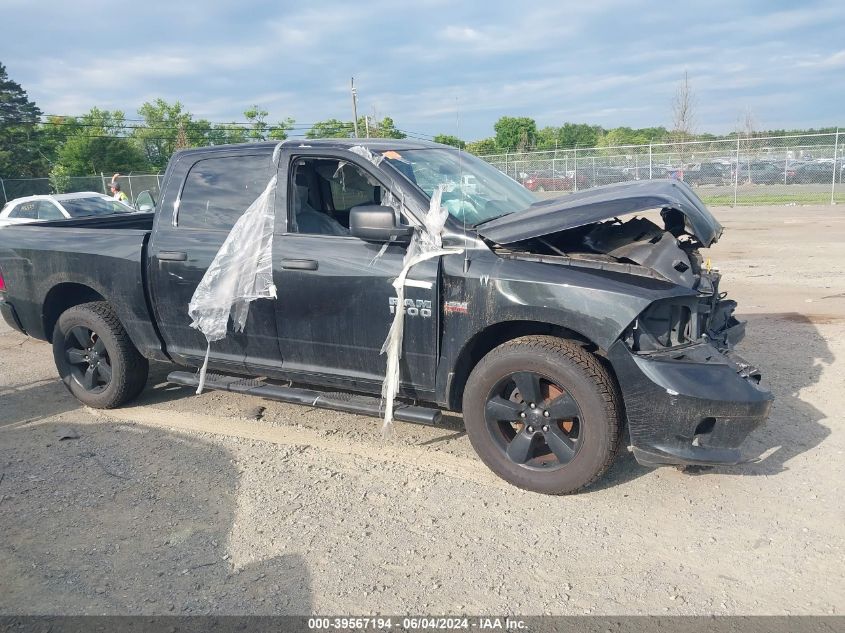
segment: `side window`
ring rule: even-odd
[[[27,219],[38,219],[37,210],[37,202],[33,201],[34,202],[26,202],[19,204],[16,208],[12,210],[9,216],[10,218]]]
[[[354,206],[381,203],[382,188],[370,175],[354,164],[336,159],[308,158],[296,158],[291,165],[289,196],[290,215],[289,230],[296,233],[331,235],[349,235],[349,210]]]
[[[46,201],[40,201],[38,204],[38,219],[43,220],[57,220],[64,219],[64,216],[58,208],[52,202]]]
[[[243,213],[265,189],[274,171],[270,154],[210,158],[198,161],[189,171],[183,188],[178,213],[178,224],[180,228],[198,229],[229,230]]]

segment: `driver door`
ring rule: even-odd
[[[282,159],[279,182],[286,183],[286,224],[275,238],[274,257],[274,275],[279,297],[275,304],[280,349],[284,368],[289,371],[378,387],[385,377],[386,357],[380,353],[395,311],[395,290],[391,284],[402,270],[406,246],[401,244],[370,243],[348,234],[349,208],[362,204],[380,204],[387,187],[382,174],[369,165],[351,161],[347,153],[301,149]],[[401,380],[408,387],[433,391],[438,345],[439,318],[438,301],[439,258],[415,265],[410,278],[422,283],[406,288],[406,313]],[[310,219],[314,213],[325,214],[326,222],[316,222]]]

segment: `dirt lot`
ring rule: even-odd
[[[395,440],[382,441],[377,420],[211,392],[200,396],[162,384],[168,368],[158,366],[136,406],[102,413],[80,406],[57,381],[49,346],[4,329],[0,333],[0,613],[77,614],[321,613],[680,614],[824,614],[845,612],[845,497],[841,494],[845,475],[845,253],[845,207],[798,207],[715,209],[728,230],[711,255],[750,324],[741,353],[764,369],[777,398],[769,424],[755,433],[747,446],[758,462],[694,473],[640,467],[626,452],[598,485],[582,495],[555,498],[519,491],[496,479],[474,456],[457,418],[448,418],[442,429],[398,424]]]

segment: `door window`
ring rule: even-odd
[[[294,160],[291,168],[290,195],[290,232],[312,234],[349,236],[349,212],[352,207],[370,204],[381,204],[382,187],[373,177],[356,165],[342,160],[318,158],[299,158]]]
[[[182,192],[178,213],[178,224],[179,228],[218,230],[228,231],[245,211],[264,191],[274,171],[274,166],[269,154],[211,158],[198,161],[188,173]]]

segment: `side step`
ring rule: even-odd
[[[335,410],[380,418],[383,414],[380,405],[380,400],[372,397],[347,394],[337,394],[295,387],[288,387],[265,383],[259,380],[241,377],[207,373],[204,389],[221,390],[252,395],[272,400]],[[437,409],[408,405],[397,402],[395,407],[394,418],[399,421],[428,425],[435,425],[441,422],[441,411]],[[198,375],[193,373],[179,371],[168,374],[167,383],[193,387],[198,387]]]

